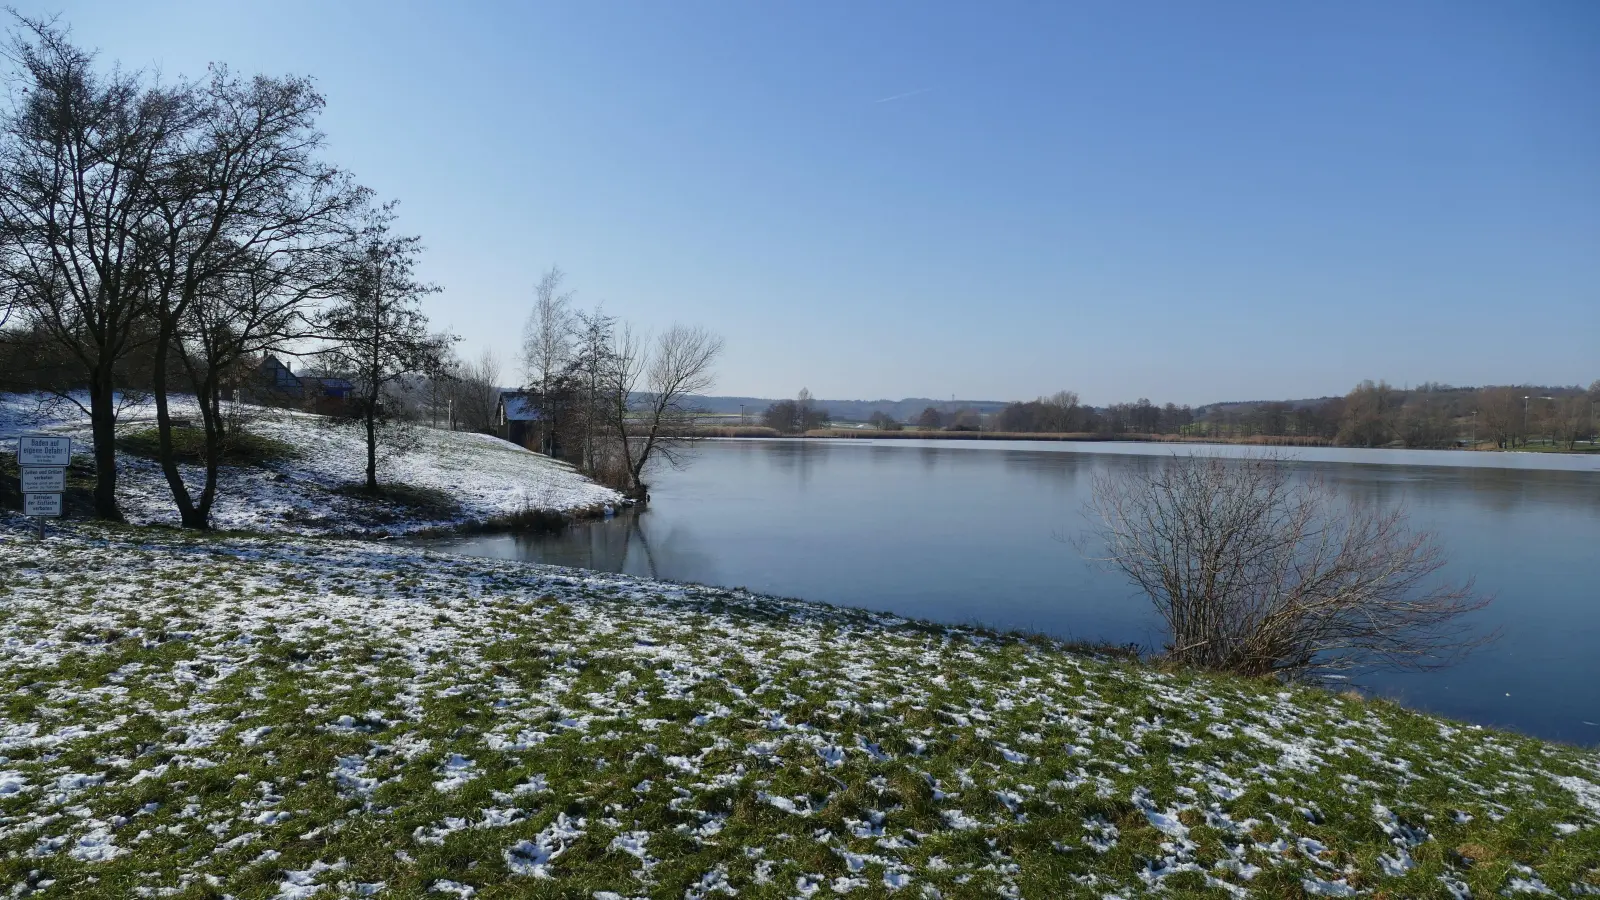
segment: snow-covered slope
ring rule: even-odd
[[[225,467],[221,474],[213,521],[216,528],[269,530],[308,535],[345,533],[394,534],[479,522],[532,510],[570,512],[616,505],[622,497],[577,473],[571,466],[487,435],[415,428],[416,448],[381,462],[380,480],[445,492],[460,506],[449,516],[419,514],[414,509],[333,493],[333,488],[362,481],[366,448],[359,429],[333,426],[325,417],[262,407],[245,407],[250,431],[297,447],[299,457],[261,467]],[[75,455],[87,462],[91,449],[88,419],[75,405],[59,401],[47,403],[37,395],[0,394],[0,453],[13,454],[17,434],[30,430],[73,435]],[[119,460],[119,498],[130,521],[143,524],[178,522],[166,481],[154,461],[122,454]],[[145,428],[153,424],[154,410],[148,405],[131,405],[121,412],[119,430]],[[192,400],[175,403],[174,416],[197,417]],[[204,476],[200,468],[186,468],[185,477],[197,490]]]

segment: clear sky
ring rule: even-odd
[[[656,330],[674,321],[708,325],[728,339],[718,393],[866,398],[923,395],[1006,400],[1073,388],[1095,404],[1141,397],[1190,403],[1342,393],[1358,380],[1577,383],[1600,377],[1600,3],[1479,0],[1352,2],[655,2],[608,3],[82,2],[18,0],[25,13],[60,11],[80,42],[128,65],[199,76],[212,60],[245,72],[312,74],[326,94],[330,156],[384,196],[401,198],[402,226],[428,243],[424,274],[446,288],[428,307],[473,353],[486,345],[511,360],[539,271],[559,263],[579,298]]]

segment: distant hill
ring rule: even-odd
[[[1197,415],[1206,412],[1234,412],[1252,409],[1270,403],[1282,403],[1293,409],[1315,408],[1336,400],[1343,400],[1342,396],[1337,397],[1325,396],[1325,397],[1283,400],[1260,400],[1215,402],[1194,408]]]
[[[841,400],[817,399],[812,402],[818,407],[827,410],[834,419],[848,421],[865,421],[875,412],[882,412],[900,421],[912,420],[930,405],[944,413],[967,407],[986,414],[998,411],[1006,405],[1006,401],[937,400],[930,398],[905,398],[898,400]],[[772,398],[725,396],[694,397],[691,402],[708,411],[715,413],[738,414],[741,410],[750,415],[758,415],[777,400]]]

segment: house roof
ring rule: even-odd
[[[289,366],[269,353],[263,359],[259,367],[262,372],[272,377],[277,385],[297,385],[301,383],[300,377],[294,374]]]
[[[500,397],[500,402],[504,410],[504,416],[507,421],[537,421],[543,418],[542,413],[537,407],[535,399],[526,392],[501,392]]]

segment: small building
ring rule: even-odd
[[[348,410],[354,387],[353,383],[347,379],[328,377],[301,377],[302,393],[306,407],[312,411],[327,415],[342,414]]]
[[[528,391],[506,391],[499,394],[495,419],[498,436],[521,447],[554,456],[551,436],[536,394]]]
[[[290,367],[271,354],[266,354],[258,368],[259,386],[263,391],[289,398],[298,399],[303,396],[303,387],[301,379],[292,373]]]
[[[289,365],[271,354],[266,354],[255,368],[254,375],[242,389],[241,399],[266,405],[297,407],[328,415],[337,415],[346,411],[353,391],[353,383],[343,378],[300,376],[293,373]]]

